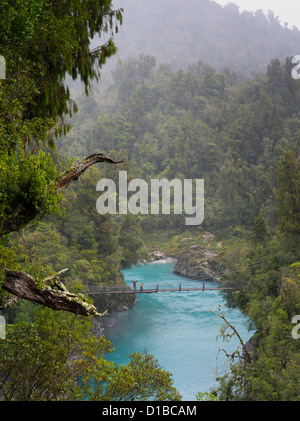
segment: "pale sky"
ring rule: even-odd
[[[260,9],[261,9],[266,13],[270,10],[274,11],[275,16],[278,16],[280,21],[283,26],[285,22],[288,22],[288,27],[291,28],[295,25],[300,31],[300,0],[213,0],[217,3],[224,5],[228,3],[233,3],[240,7],[240,12],[244,10],[254,11]]]

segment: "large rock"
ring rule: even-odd
[[[172,257],[167,256],[164,252],[157,250],[150,253],[151,261],[153,263],[167,263],[175,261],[176,260]]]
[[[153,261],[160,260],[162,260],[166,258],[166,256],[164,252],[158,250],[151,252],[151,257]]]
[[[204,247],[198,246],[191,246],[190,249],[180,254],[175,264],[174,269],[174,273],[193,279],[202,279],[216,281],[220,281],[220,277],[225,273],[225,268],[222,262],[217,253]]]

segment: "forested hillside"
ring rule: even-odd
[[[88,290],[122,282],[122,270],[148,257],[148,250],[155,244],[186,238],[199,241],[205,231],[212,231],[221,245],[217,252],[228,272],[221,278],[224,285],[235,285],[240,291],[223,293],[228,306],[237,308],[248,317],[255,334],[242,355],[232,355],[231,372],[219,380],[219,387],[212,392],[215,400],[299,400],[299,342],[292,335],[293,317],[300,314],[299,262],[300,206],[299,200],[300,100],[300,81],[292,78],[291,56],[297,54],[300,43],[300,31],[282,26],[271,12],[267,17],[261,12],[240,14],[233,3],[223,8],[209,0],[182,2],[178,0],[116,2],[115,6],[125,6],[124,17],[108,0],[53,2],[46,0],[17,1],[7,0],[0,5],[0,52],[7,60],[7,78],[0,83],[0,310],[7,323],[7,340],[0,340],[0,400],[85,400],[88,394],[90,400],[179,400],[180,396],[174,387],[170,373],[163,371],[151,355],[135,353],[125,367],[112,365],[103,357],[112,349],[106,338],[95,336],[89,317],[130,307],[135,299],[90,298],[84,295]],[[117,181],[120,170],[128,171],[128,179],[205,179],[205,218],[202,225],[185,227],[184,215],[99,215],[96,208],[96,184],[102,176]],[[117,53],[114,37],[119,48],[112,74],[112,83],[96,89],[95,84],[107,59]],[[104,36],[109,40],[91,52],[90,39],[99,40]],[[118,32],[123,17],[125,26]],[[67,86],[70,77],[75,81]]]
[[[155,66],[155,57],[141,55],[139,59],[133,59],[118,65],[114,75],[114,83],[101,95],[95,95],[88,101],[82,103],[80,113],[73,118],[73,129],[68,136],[60,140],[60,150],[68,156],[89,154],[96,150],[108,153],[118,159],[126,157],[134,177],[149,180],[153,178],[181,179],[188,178],[203,178],[205,182],[205,227],[212,229],[237,226],[252,227],[256,216],[262,212],[271,230],[276,226],[275,186],[277,164],[287,150],[299,153],[299,124],[300,86],[291,76],[292,64],[288,58],[283,64],[277,59],[270,61],[265,75],[241,82],[236,72],[226,69],[220,72],[200,62],[189,66],[187,71],[172,71],[168,65]],[[181,229],[184,220],[177,215],[173,217],[148,217],[144,229],[175,227]]]
[[[212,66],[219,70],[225,67],[250,75],[254,72],[264,71],[271,59],[278,58],[283,61],[289,56],[297,54],[300,41],[300,32],[295,26],[291,29],[272,12],[266,16],[261,9],[254,12],[240,12],[234,1],[223,7],[214,1],[206,0],[190,0],[183,2],[179,0],[150,1],[144,0],[115,0],[114,7],[124,7],[124,22],[115,38],[118,46],[118,53],[114,60],[124,60],[137,57],[142,53],[151,55],[156,57],[159,63],[169,63],[174,70],[186,69],[189,64],[199,60]]]

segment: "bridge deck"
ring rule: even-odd
[[[239,288],[231,287],[217,287],[213,288],[204,286],[197,288],[182,288],[180,284],[179,288],[148,288],[150,289],[145,288],[133,289],[122,288],[115,290],[104,289],[100,291],[90,292],[86,293],[90,295],[114,294],[139,294],[143,293],[148,294],[154,293],[169,292],[177,292],[206,291],[210,291],[215,290],[219,291],[230,290],[236,290]]]

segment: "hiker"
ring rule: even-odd
[[[135,288],[136,290],[136,285],[137,281],[136,280],[132,280],[134,290]]]
[[[141,283],[140,284],[140,289],[142,292],[143,289],[143,285],[145,284]]]

